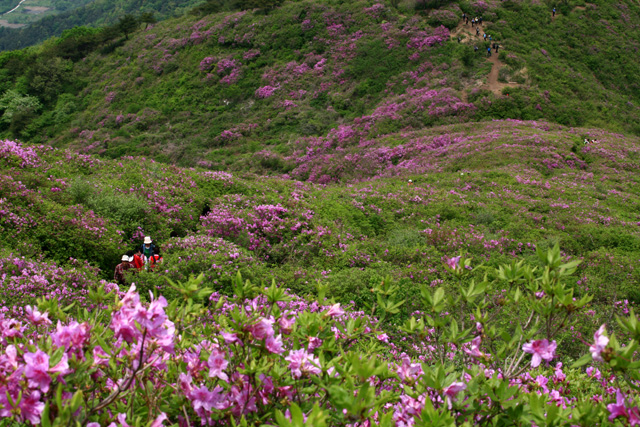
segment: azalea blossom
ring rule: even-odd
[[[455,382],[448,386],[443,389],[443,393],[446,399],[449,409],[451,409],[452,405],[452,401],[455,400],[456,395],[460,392],[466,389],[466,384],[459,382]]]
[[[405,380],[408,379],[412,380],[417,378],[423,374],[422,367],[420,363],[411,363],[411,359],[407,355],[403,355],[402,360],[402,365],[397,369],[397,373],[401,380]]]
[[[466,345],[463,349],[464,352],[473,357],[480,358],[482,358],[487,356],[489,356],[481,351],[480,350],[481,338],[482,337],[478,336],[472,340],[470,348],[469,349]]]
[[[622,417],[627,418],[631,426],[640,425],[640,412],[637,407],[629,408],[626,405],[626,401],[625,397],[619,389],[616,392],[616,403],[612,403],[606,406],[610,413],[608,420],[611,421],[618,417]]]
[[[551,361],[555,355],[555,352],[557,345],[555,340],[549,343],[547,339],[540,340],[536,340],[523,345],[522,349],[525,353],[529,353],[533,355],[531,363],[531,367],[535,368],[539,366],[542,360]]]
[[[327,313],[328,316],[333,317],[340,316],[344,314],[345,313],[343,309],[341,308],[339,303],[332,306]]]
[[[272,353],[277,354],[282,354],[284,350],[283,347],[282,335],[278,335],[277,337],[272,336],[267,338],[265,342],[267,350]]]
[[[322,372],[320,368],[320,361],[311,354],[308,354],[305,349],[292,350],[289,355],[284,359],[290,362],[289,368],[295,378],[300,378],[303,373],[318,374]]]
[[[261,340],[270,337],[274,335],[274,330],[272,325],[274,321],[261,317],[256,324],[252,325],[249,330],[256,339]]]
[[[42,325],[48,325],[52,323],[48,317],[48,313],[43,313],[39,312],[37,308],[28,305],[25,307],[26,315],[27,319],[32,323],[37,326]]]
[[[217,350],[214,350],[211,354],[208,360],[207,364],[210,369],[209,377],[216,377],[226,382],[228,382],[229,379],[226,373],[222,372],[228,367],[228,361],[224,357],[224,353]]]
[[[456,256],[458,257],[447,258],[445,262],[448,267],[455,270],[456,269],[458,268],[461,257],[462,256]]]
[[[589,350],[591,353],[593,360],[601,362],[604,362],[604,360],[601,355],[601,354],[606,347],[609,342],[609,338],[603,334],[606,332],[605,325],[604,323],[595,333],[594,336],[595,343],[590,346]]]

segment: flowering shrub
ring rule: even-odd
[[[24,315],[0,315],[0,366],[3,376],[0,417],[16,422],[52,425],[74,421],[91,426],[130,423],[209,425],[247,421],[283,426],[300,425],[303,419],[318,425],[426,425],[453,425],[472,419],[474,424],[496,423],[543,424],[552,413],[559,424],[603,423],[618,418],[634,424],[639,414],[633,396],[622,384],[638,380],[632,354],[637,348],[637,320],[633,312],[619,323],[632,338],[624,348],[603,326],[596,331],[588,352],[570,368],[559,362],[555,341],[574,321],[574,315],[589,303],[589,295],[576,299],[566,283],[578,262],[562,264],[558,248],[538,254],[544,266],[539,272],[517,261],[494,271],[495,279],[477,283],[464,281],[472,262],[459,256],[446,260],[446,268],[460,280],[460,295],[446,295],[443,289],[422,291],[422,310],[398,327],[386,319],[398,312],[403,302],[396,300],[397,286],[387,280],[373,288],[379,299],[369,315],[326,302],[308,301],[291,295],[274,285],[257,287],[238,276],[233,282],[234,297],[222,297],[203,284],[203,277],[172,284],[178,296],[169,302],[162,295],[143,303],[134,285],[113,302],[113,293],[93,294],[96,309],[54,324],[40,307],[27,307]],[[516,323],[504,324],[495,314],[517,309]],[[495,289],[507,286],[507,292],[498,301],[492,297]],[[579,366],[596,362],[583,373]],[[616,386],[610,387],[608,379],[615,379]]]
[[[14,164],[21,168],[30,167],[37,167],[39,164],[39,158],[33,147],[23,147],[23,145],[18,142],[7,140],[0,140],[0,159],[6,162],[10,165]]]
[[[279,87],[275,86],[265,86],[258,88],[255,92],[255,96],[262,99],[271,97],[274,93],[275,91],[279,89]]]

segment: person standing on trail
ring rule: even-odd
[[[492,42],[492,36],[490,35],[488,35],[489,41]]]
[[[488,57],[491,57],[491,47],[488,47],[487,49],[488,53]]]
[[[486,41],[487,37],[487,35],[488,34],[484,33],[483,34],[484,41]]]
[[[467,16],[466,19],[465,25],[468,25],[469,21],[469,19]]]
[[[461,37],[459,36],[457,37],[458,43],[461,43]]]
[[[132,259],[133,266],[139,271],[144,267],[144,263],[141,248],[137,248],[136,252],[133,254]]]
[[[462,18],[463,22],[466,18],[466,13],[463,13]]]
[[[143,255],[143,258],[145,262],[145,264],[147,263],[149,258],[154,254],[154,250],[155,246],[152,241],[149,235],[144,238],[144,242],[140,249]]]
[[[554,7],[552,11],[552,17],[555,17],[556,12],[556,8]]]
[[[154,254],[150,257],[149,262],[149,270],[153,271],[154,267],[158,264],[162,263],[163,258],[160,254],[160,250],[157,246],[154,249]]]
[[[476,27],[476,35],[479,36],[480,35],[480,31],[478,27]]]
[[[481,17],[480,16],[479,21],[479,22],[481,26],[483,22],[483,18]]]
[[[121,259],[121,263],[115,267],[114,276],[114,281],[119,285],[126,285],[124,277],[125,272],[133,267],[129,261],[129,255],[123,255]]]
[[[479,48],[476,46],[474,46],[474,51],[477,52],[478,52]]]
[[[500,45],[499,47],[499,43],[498,45],[496,42],[495,47],[494,49],[496,53],[498,52]]]

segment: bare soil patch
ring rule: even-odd
[[[25,26],[25,24],[20,24],[10,23],[6,20],[4,19],[0,19],[0,27],[15,28],[13,29],[21,28]]]
[[[24,6],[24,9],[29,13],[38,14],[43,13],[51,9],[52,8],[41,6]]]

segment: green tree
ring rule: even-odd
[[[9,124],[17,115],[33,114],[42,108],[42,105],[39,100],[35,97],[21,94],[14,90],[7,90],[0,99],[0,110],[3,111],[0,121]]]
[[[155,17],[153,12],[146,12],[142,13],[139,20],[140,22],[145,24],[145,29],[147,28],[149,24],[154,24],[158,21]]]
[[[139,25],[139,19],[134,16],[129,14],[119,19],[117,26],[118,30],[125,35],[125,39],[129,40],[128,39],[128,35],[135,31]]]

